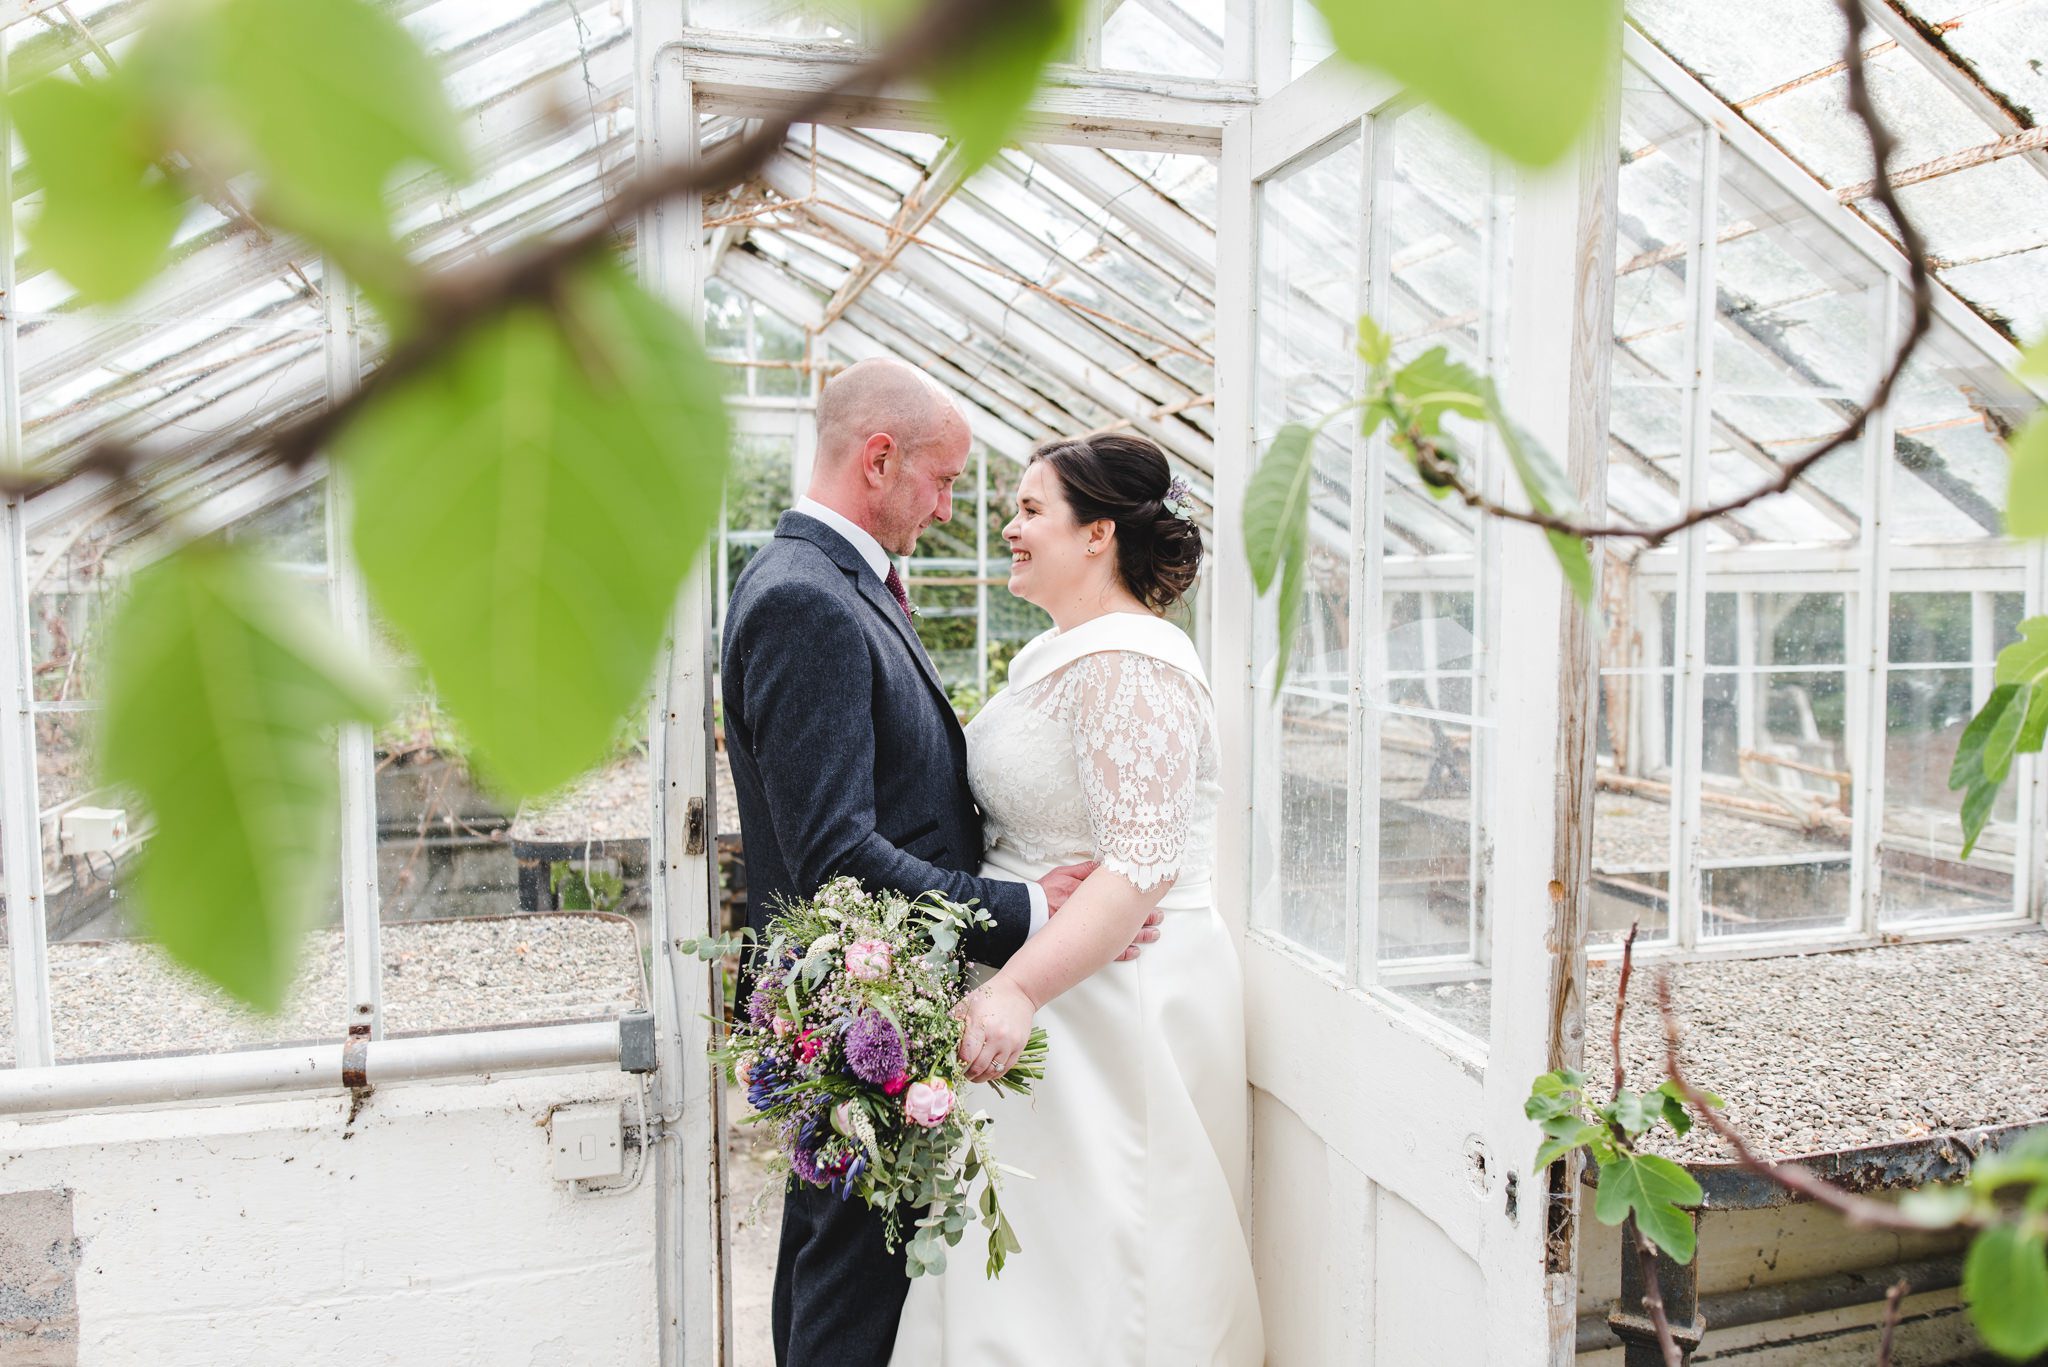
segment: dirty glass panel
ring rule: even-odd
[[[1334,423],[1326,429],[1312,455],[1312,549],[1304,608],[1284,695],[1261,713],[1273,719],[1258,737],[1254,844],[1260,858],[1254,919],[1325,958],[1344,959],[1347,919],[1354,907],[1351,793],[1355,660],[1351,633],[1355,530],[1351,518],[1354,459],[1350,424]],[[1278,173],[1260,192],[1259,332],[1256,345],[1256,423],[1262,444],[1286,421],[1313,420],[1342,402],[1354,379],[1355,302],[1359,296],[1363,176],[1359,136],[1355,128]],[[1270,687],[1270,655],[1260,683]]]
[[[795,437],[743,431],[734,435],[721,530],[721,589],[717,597],[718,617],[722,623],[725,603],[748,561],[771,540],[781,513],[792,505],[792,474],[795,451]]]
[[[1108,9],[1101,36],[1102,66],[1107,69],[1213,79],[1222,73],[1224,50],[1224,0],[1126,0]]]

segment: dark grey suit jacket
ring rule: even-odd
[[[854,875],[869,889],[892,888],[913,896],[931,889],[990,908],[998,924],[966,939],[965,950],[980,962],[1001,965],[1023,944],[1030,927],[1030,896],[1024,883],[975,877],[984,849],[982,824],[967,781],[965,738],[939,677],[896,600],[853,546],[823,522],[793,511],[782,514],[774,539],[745,568],[732,592],[722,638],[722,690],[725,733],[745,846],[750,924],[761,934],[778,898],[805,898],[835,875]]]

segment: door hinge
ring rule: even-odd
[[[706,820],[706,805],[703,797],[692,797],[687,802],[685,814],[685,854],[692,857],[701,856],[706,852],[705,828]]]

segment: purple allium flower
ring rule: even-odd
[[[764,1030],[769,1029],[774,1015],[776,999],[768,984],[764,982],[756,986],[749,998],[746,1009],[748,1021],[754,1028]]]
[[[878,1085],[885,1083],[905,1068],[906,1060],[903,1038],[895,1025],[878,1010],[868,1009],[859,1015],[845,1033],[843,1046],[850,1070],[861,1080]]]

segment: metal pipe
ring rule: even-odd
[[[1698,1303],[1700,1316],[1709,1331],[1740,1328],[1883,1302],[1889,1287],[1903,1277],[1915,1295],[1951,1289],[1961,1284],[1961,1255],[1948,1255],[1869,1268],[1835,1272],[1784,1283],[1743,1288],[1700,1296]],[[1605,1309],[1579,1315],[1575,1350],[1581,1355],[1623,1346],[1609,1328]]]
[[[0,1070],[0,1117],[212,1100],[344,1087],[344,1043]],[[480,1031],[358,1042],[368,1084],[620,1063],[623,1020],[612,1018],[576,1024]]]

